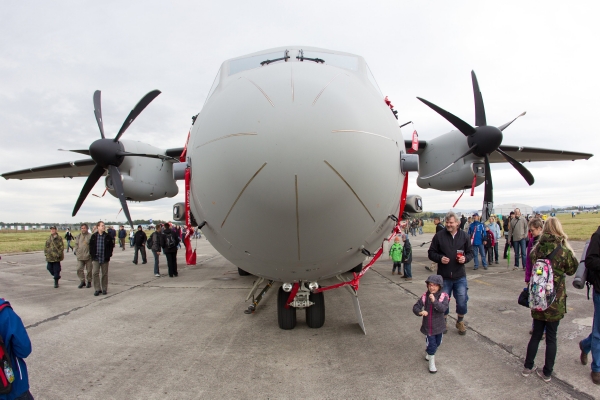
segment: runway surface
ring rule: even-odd
[[[108,295],[93,297],[93,289],[79,289],[74,255],[66,254],[59,289],[54,289],[42,252],[2,256],[0,263],[0,297],[6,298],[24,321],[33,344],[33,354],[27,359],[32,391],[36,399],[264,399],[268,398],[347,399],[383,399],[392,398],[431,399],[600,398],[600,387],[591,384],[590,367],[580,365],[578,342],[591,332],[593,304],[587,300],[585,291],[572,288],[572,277],[567,278],[568,312],[558,328],[558,353],[552,383],[546,384],[534,374],[526,379],[521,374],[531,323],[529,311],[515,302],[524,285],[522,271],[512,271],[505,260],[487,270],[472,271],[472,262],[467,265],[469,291],[468,333],[459,337],[452,318],[436,357],[438,374],[429,374],[424,356],[425,338],[419,331],[421,319],[412,314],[412,306],[425,290],[428,245],[418,246],[431,239],[431,233],[410,238],[414,249],[413,283],[406,283],[391,272],[391,260],[379,260],[360,282],[359,298],[367,332],[365,336],[357,323],[350,295],[343,288],[325,293],[326,321],[322,329],[307,328],[303,310],[298,311],[298,326],[292,331],[278,329],[276,310],[277,283],[252,315],[243,314],[249,303],[243,302],[256,277],[238,275],[236,267],[219,255],[205,239],[197,240],[198,263],[194,266],[185,266],[182,249],[179,253],[179,277],[170,278],[166,275],[166,260],[161,257],[161,278],[154,277],[151,252],[146,265],[133,265],[133,249],[117,250],[110,262]],[[543,365],[544,344],[540,345],[536,365]],[[573,242],[578,258],[584,243]],[[457,317],[452,302],[450,318]]]

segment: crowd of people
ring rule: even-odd
[[[449,212],[445,218],[445,226],[441,224],[439,218],[433,219],[437,229],[428,251],[428,258],[436,264],[437,274],[429,276],[426,281],[427,290],[412,308],[415,315],[423,317],[421,331],[426,337],[427,348],[425,357],[429,364],[429,372],[436,373],[435,354],[448,328],[446,319],[449,311],[448,300],[454,296],[457,317],[456,328],[461,336],[468,332],[464,318],[467,313],[468,295],[468,283],[464,265],[474,259],[474,269],[478,269],[478,255],[482,256],[481,263],[485,269],[494,260],[498,262],[498,241],[501,235],[499,220],[492,216],[485,224],[480,223],[478,213],[468,218],[459,219],[455,213]],[[555,296],[545,309],[531,308],[532,324],[522,375],[526,378],[535,372],[544,382],[550,382],[557,354],[557,333],[559,324],[567,311],[565,277],[574,275],[579,264],[559,220],[553,216],[543,220],[539,215],[528,218],[523,216],[518,208],[503,220],[507,245],[515,249],[514,269],[518,269],[521,262],[529,294],[538,290],[533,284],[532,276],[541,274],[540,261],[549,263],[547,273],[552,275],[548,282],[554,282],[543,290],[553,290]],[[592,354],[591,377],[593,384],[600,385],[600,228],[592,235],[584,261],[587,271],[588,281],[593,289],[594,314],[592,331],[589,336],[579,343],[581,365],[588,365],[588,354]],[[544,338],[546,343],[544,366],[540,369],[534,364],[539,345]],[[399,263],[390,250],[394,265],[399,268]]]

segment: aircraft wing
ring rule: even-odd
[[[530,147],[524,147],[505,145],[501,145],[499,148],[520,162],[547,161],[571,161],[591,158],[594,154],[559,150],[546,149]],[[490,163],[496,163],[507,162],[499,153],[495,152],[489,156]],[[421,154],[427,145],[427,141],[419,140],[419,149],[416,154]],[[412,140],[405,140],[405,146],[408,152],[412,145]]]
[[[0,175],[6,179],[29,179],[52,178],[62,178],[85,177],[89,175],[96,164],[92,159],[84,159],[75,161],[61,163],[43,166],[5,173]]]

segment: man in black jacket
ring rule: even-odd
[[[592,356],[591,373],[591,377],[594,384],[600,385],[600,226],[595,233],[591,237],[585,260],[585,264],[588,276],[587,280],[593,284],[593,298],[594,310],[592,331],[588,337],[580,342],[579,346],[581,350],[580,360],[583,365],[586,365],[588,360],[588,354],[591,350]]]
[[[504,236],[506,240],[504,251],[503,259],[507,259],[507,254],[509,250],[510,246],[509,241],[509,227],[510,221],[514,216],[515,215],[514,211],[511,211],[509,216],[504,216],[503,219],[503,226]]]
[[[467,312],[468,290],[465,267],[465,264],[473,259],[473,252],[469,236],[467,233],[459,229],[459,222],[458,218],[454,212],[449,212],[445,218],[445,228],[436,233],[432,240],[428,253],[428,258],[438,264],[437,274],[442,276],[443,280],[443,286],[442,291],[451,296],[453,295],[456,301],[456,311],[458,318],[456,327],[461,335],[466,334],[466,328],[463,320],[464,316]],[[448,315],[448,309],[445,314]]]
[[[90,239],[89,246],[90,256],[92,257],[93,273],[93,283],[95,290],[94,295],[97,296],[101,293],[105,296],[107,293],[109,261],[112,256],[115,245],[114,238],[105,231],[105,224],[100,220],[96,225],[96,231]],[[102,277],[100,279],[100,272],[102,273]]]
[[[138,265],[138,251],[141,252],[142,258],[142,264],[146,264],[147,260],[145,246],[147,240],[147,236],[143,230],[141,225],[138,225],[138,229],[135,233],[134,238],[134,256],[133,263]]]

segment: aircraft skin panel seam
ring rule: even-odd
[[[296,205],[296,216],[297,234],[298,254],[298,260],[300,261],[300,236],[299,215],[299,207],[298,186],[298,177],[299,176],[295,175],[295,185]]]
[[[376,222],[375,219],[370,212],[364,203],[360,198],[358,195],[351,186],[335,168],[326,160],[323,161],[338,175],[338,176],[347,186],[352,192],[357,199],[361,204],[369,215],[373,222]]]
[[[269,102],[272,106],[274,108],[275,108],[274,104],[272,101],[263,89],[259,87],[256,83],[251,80],[247,78],[244,78],[253,84],[264,96]]]
[[[318,94],[314,100],[312,104],[312,106],[314,106],[322,94],[325,90],[335,79],[341,75],[343,74],[340,72],[332,79],[328,82],[325,86]]]
[[[395,141],[394,140],[388,137],[370,132],[357,130],[332,130],[332,133],[350,133],[348,132],[362,133],[370,135],[379,137],[393,141]]]
[[[221,225],[221,229],[223,227],[228,217],[232,211],[238,201],[246,189],[252,181],[261,171],[267,164],[267,162],[265,162],[255,173],[246,184],[241,191],[232,205]]]
[[[242,133],[238,133],[226,135],[214,139],[197,146],[196,149],[209,144],[220,140],[229,138],[233,137],[246,136],[255,136],[258,134],[255,132],[240,132]]]

